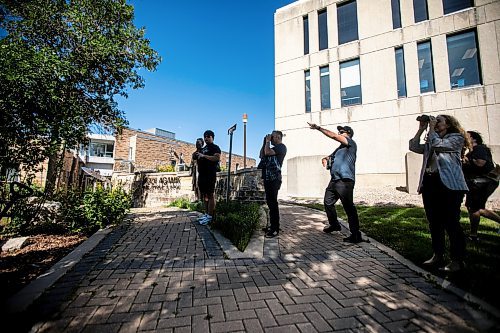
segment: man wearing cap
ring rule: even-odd
[[[322,159],[323,166],[325,166],[329,158],[332,162],[330,171],[331,179],[325,191],[324,202],[325,210],[330,224],[322,230],[327,233],[341,230],[341,226],[338,221],[335,203],[340,199],[348,218],[349,229],[352,235],[343,239],[345,242],[358,243],[362,241],[361,234],[359,230],[359,220],[356,208],[353,201],[353,193],[355,181],[355,167],[357,148],[356,142],[352,140],[353,130],[350,126],[337,126],[338,134],[312,123],[308,123],[311,129],[318,130],[326,136],[341,143],[332,154]]]
[[[214,193],[216,180],[217,166],[220,159],[221,151],[219,147],[213,143],[214,139],[214,132],[210,130],[204,131],[204,140],[206,144],[200,151],[194,154],[197,154],[198,172],[199,173],[198,180],[198,185],[202,200],[204,200],[206,213],[199,220],[199,224],[204,225],[209,224],[212,220],[215,209],[216,202],[215,200]]]

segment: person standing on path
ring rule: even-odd
[[[204,145],[204,141],[203,138],[198,138],[195,143],[196,147],[196,151],[192,153],[191,165],[192,185],[192,189],[195,193],[195,199],[198,200],[202,199],[202,198],[199,192],[198,181],[198,165],[197,161],[198,157],[198,153],[200,152]]]
[[[198,180],[198,185],[201,196],[204,201],[206,214],[201,217],[198,221],[201,225],[207,225],[212,221],[214,214],[216,203],[214,193],[216,180],[217,166],[220,159],[221,151],[219,147],[213,143],[214,141],[214,132],[210,130],[204,131],[205,146],[197,153],[198,173],[199,173]]]
[[[441,266],[440,271],[453,272],[463,269],[466,249],[465,238],[463,231],[460,225],[460,207],[465,194],[468,190],[462,169],[461,158],[464,146],[469,147],[469,139],[457,119],[448,115],[440,115],[436,117],[428,116],[418,116],[419,126],[415,135],[409,142],[410,151],[423,155],[423,161],[419,180],[418,193],[422,194],[423,203],[430,230],[434,255],[422,264],[430,266]],[[444,267],[445,241],[445,230],[449,237],[451,262]],[[428,131],[425,144],[421,144],[420,139],[423,133],[428,127]]]
[[[357,211],[353,201],[353,194],[355,182],[355,167],[357,152],[357,145],[352,138],[354,133],[352,128],[348,126],[337,126],[338,134],[312,123],[308,123],[311,129],[317,130],[326,136],[340,143],[340,144],[331,155],[322,159],[323,166],[326,166],[328,159],[332,160],[330,169],[331,179],[325,191],[324,202],[325,210],[330,224],[322,230],[327,233],[341,230],[341,226],[338,220],[335,203],[340,199],[348,218],[349,229],[352,235],[343,239],[344,242],[355,243],[363,242],[359,228],[359,219]]]
[[[270,238],[276,237],[279,233],[280,219],[278,201],[278,193],[282,183],[281,169],[287,150],[286,146],[282,142],[283,135],[281,131],[275,131],[271,134],[267,134],[264,139],[263,145],[260,151],[260,157],[263,161],[262,170],[262,175],[264,182],[264,186],[267,204],[269,209],[270,221],[270,227],[267,231],[265,237]]]

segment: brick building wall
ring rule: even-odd
[[[158,166],[169,165],[174,161],[178,164],[181,155],[186,165],[190,165],[192,153],[196,150],[195,144],[179,140],[167,138],[142,131],[127,128],[122,131],[121,135],[117,135],[115,139],[115,149],[114,153],[115,163],[115,171],[119,170],[120,162],[131,160],[135,171],[148,170],[155,170]],[[235,170],[237,163],[240,170],[243,166],[243,156],[234,154],[233,153],[231,163],[231,169]],[[225,166],[228,158],[228,152],[222,152],[221,157],[221,166]],[[256,166],[256,160],[251,158],[247,158],[247,167],[251,167]],[[130,156],[130,148],[132,148],[132,159]]]

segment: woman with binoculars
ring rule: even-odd
[[[465,237],[459,222],[460,218],[460,208],[465,194],[468,190],[462,169],[461,158],[464,147],[470,148],[470,140],[456,118],[448,115],[440,115],[436,117],[430,116],[416,118],[419,122],[419,127],[415,135],[409,142],[409,149],[414,152],[423,155],[423,160],[418,188],[418,192],[422,194],[423,203],[430,230],[434,255],[428,260],[423,265],[435,266],[446,272],[455,272],[464,268],[465,248]],[[444,267],[445,241],[445,230],[448,235],[450,243],[450,254],[451,262]],[[420,139],[426,128],[428,131],[425,143],[421,144]]]

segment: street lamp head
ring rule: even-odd
[[[247,123],[248,119],[248,117],[246,113],[244,113],[243,116],[243,123]]]

